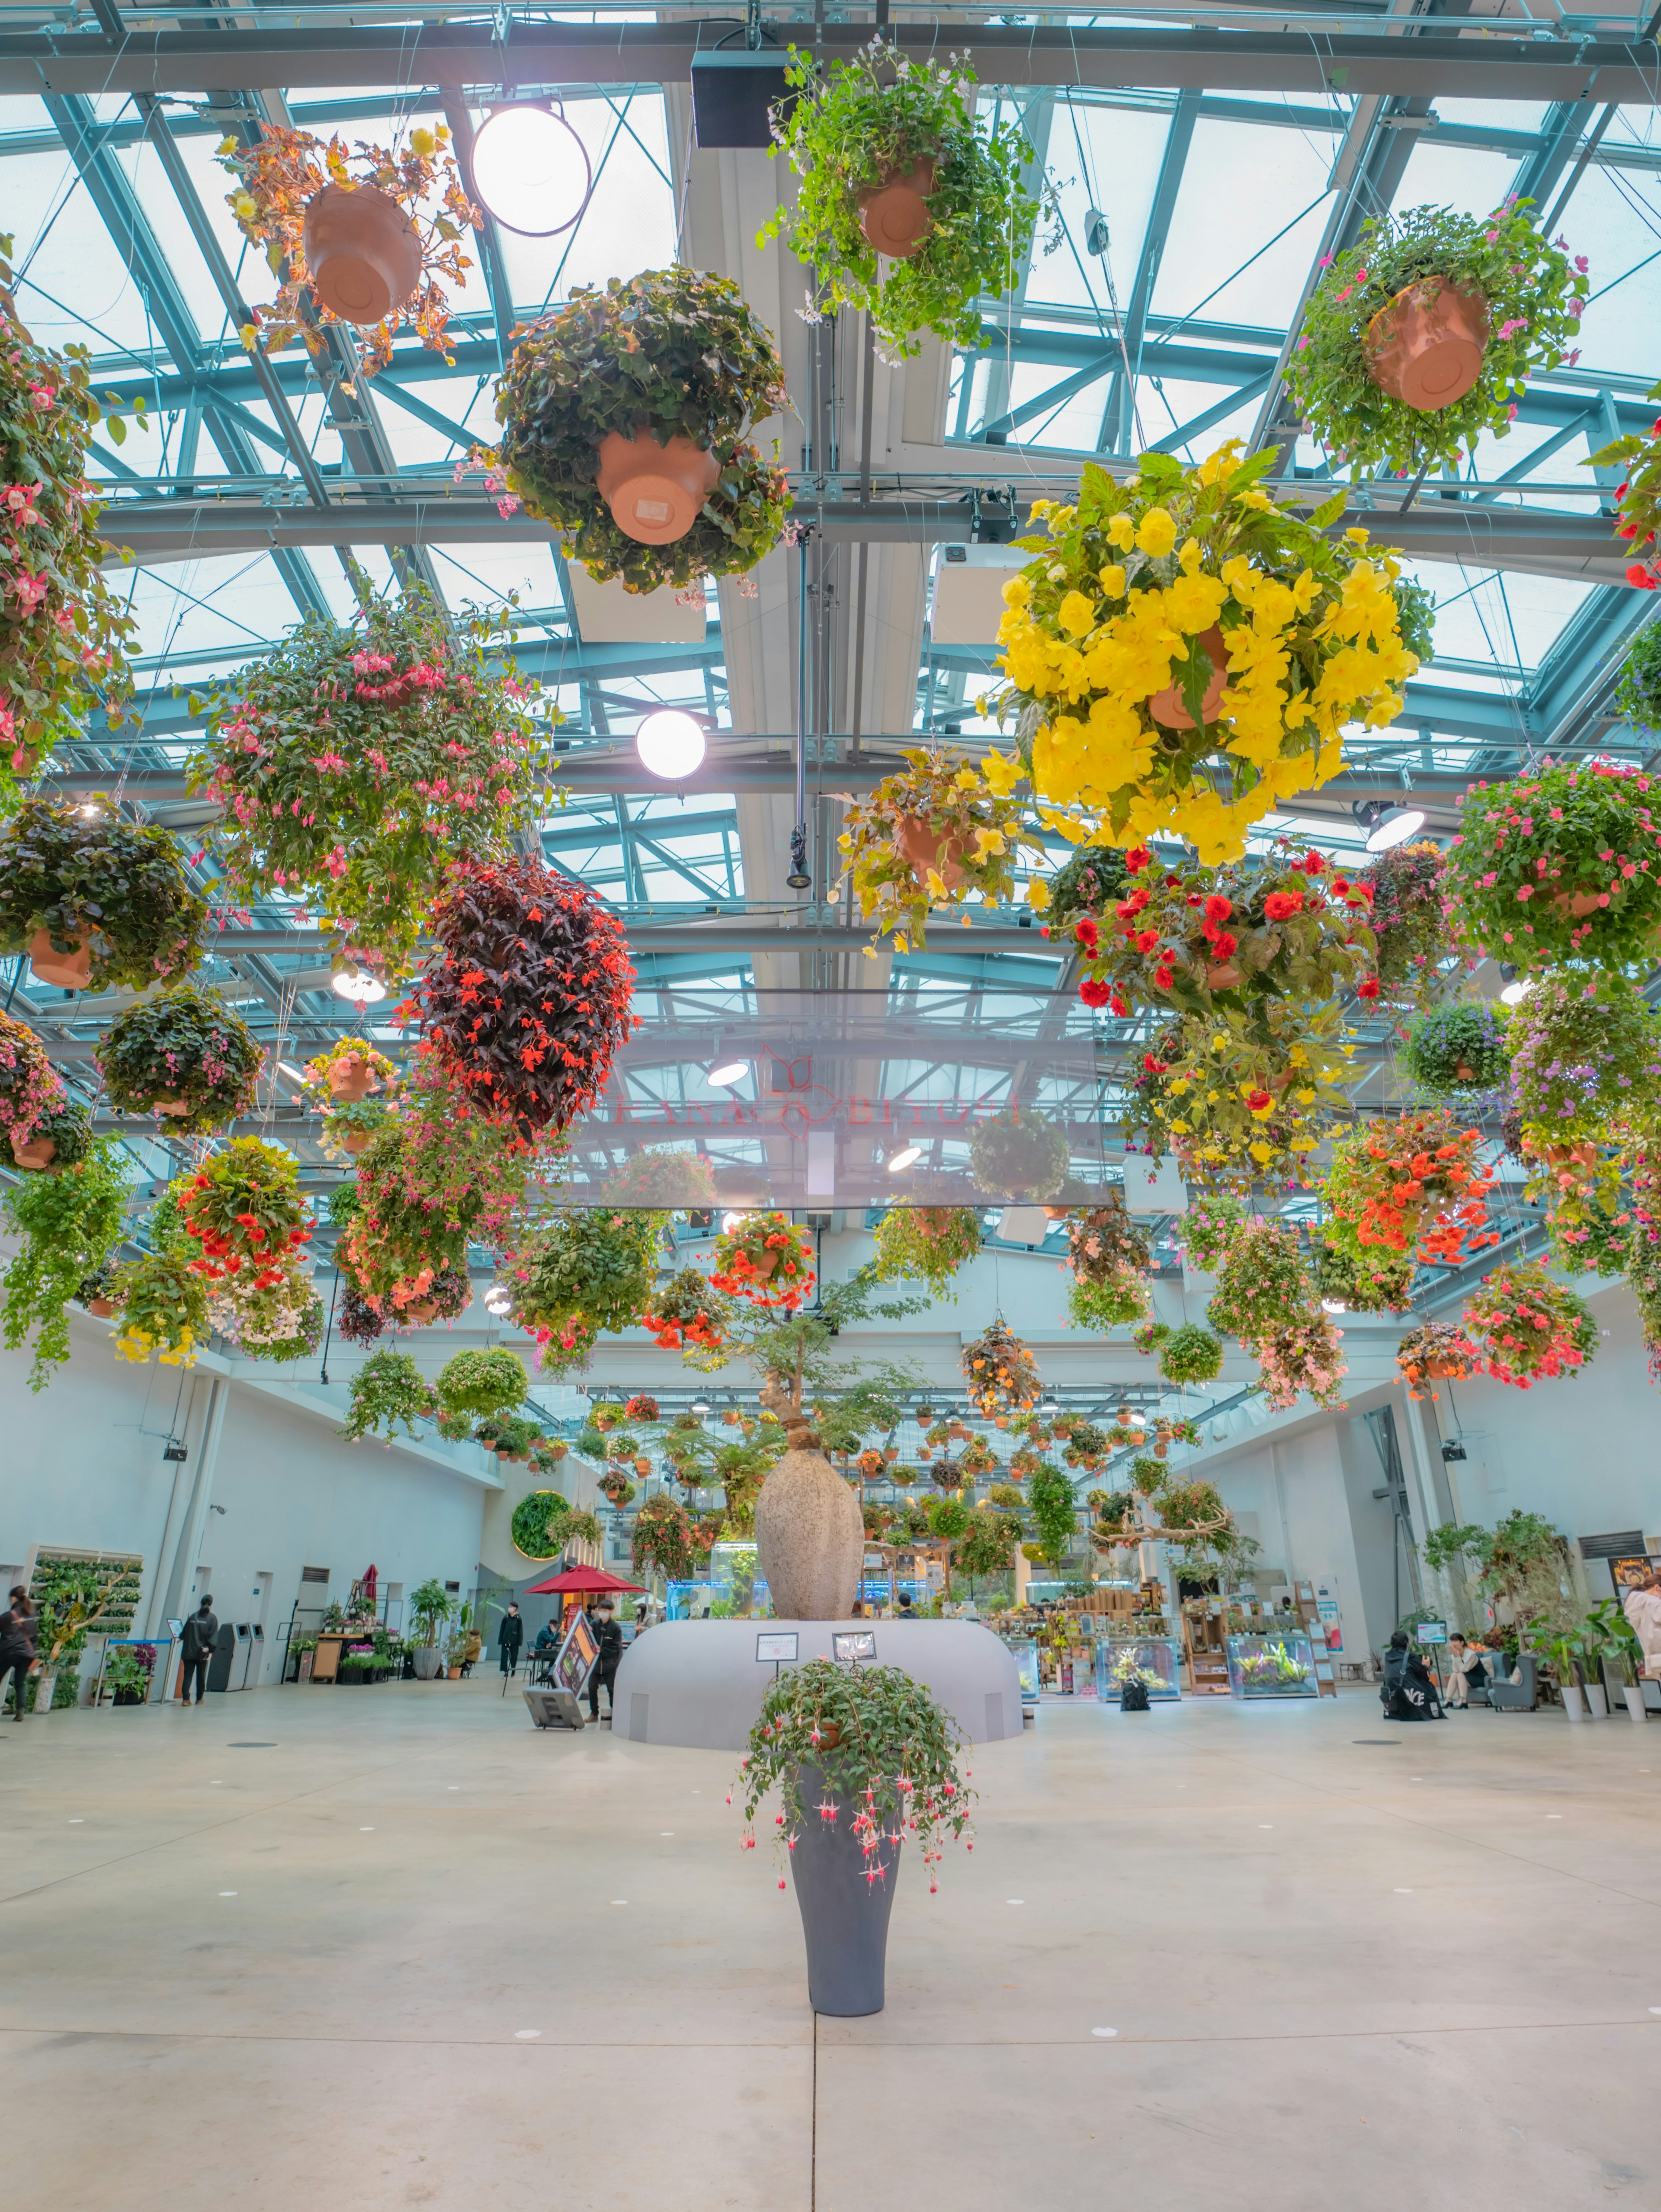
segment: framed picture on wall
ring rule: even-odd
[[[1661,1568],[1661,1558],[1640,1554],[1610,1558],[1608,1561],[1615,1594],[1621,1596],[1628,1590],[1640,1586],[1651,1573]]]

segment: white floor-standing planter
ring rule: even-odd
[[[1643,1702],[1641,1684],[1624,1684],[1623,1694],[1629,1717],[1636,1723],[1642,1725],[1646,1723],[1646,1711]]]
[[[1580,1722],[1587,1717],[1585,1698],[1579,1686],[1566,1682],[1560,1688],[1565,1711],[1571,1722]]]
[[[50,1712],[53,1702],[57,1674],[55,1670],[43,1671],[36,1679],[36,1693],[33,1717],[43,1718]]]
[[[1608,1705],[1605,1688],[1600,1684],[1589,1683],[1585,1685],[1584,1692],[1588,1710],[1588,1718],[1596,1719],[1608,1717]]]

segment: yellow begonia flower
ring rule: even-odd
[[[931,897],[937,902],[944,902],[949,895],[943,879],[936,869],[931,866],[927,871],[927,886]]]
[[[1024,574],[1019,574],[1007,580],[1003,585],[1001,594],[1005,606],[1013,609],[1023,608],[1029,605],[1031,598],[1031,586]]]
[[[1081,637],[1093,627],[1095,620],[1094,603],[1075,589],[1068,592],[1062,601],[1057,612],[1057,620],[1061,627],[1072,637]]]
[[[1135,540],[1141,549],[1153,557],[1162,557],[1171,552],[1175,544],[1176,530],[1174,520],[1167,510],[1161,507],[1149,508],[1136,530]]]
[[[1034,877],[1029,880],[1025,887],[1025,900],[1027,904],[1037,911],[1046,910],[1051,903],[1051,892],[1048,881],[1041,878]]]
[[[1002,854],[1006,850],[1006,841],[1003,832],[997,830],[981,827],[974,830],[977,858],[990,854]]]
[[[1266,1165],[1273,1157],[1272,1148],[1261,1141],[1255,1141],[1248,1147],[1251,1155],[1261,1165]]]
[[[1110,544],[1120,550],[1128,550],[1136,543],[1135,526],[1128,514],[1121,512],[1113,515],[1109,521],[1106,534]]]
[[[1123,598],[1125,591],[1125,570],[1123,564],[1108,564],[1098,571],[1098,581],[1104,595],[1111,599]]]
[[[1344,533],[1346,539],[1354,544],[1359,545],[1367,544],[1369,533],[1364,527],[1350,526]]]
[[[953,780],[957,788],[966,790],[974,790],[978,787],[980,779],[976,769],[965,767],[958,771]]]
[[[1179,565],[1187,575],[1192,576],[1199,573],[1202,562],[1202,550],[1198,540],[1191,536],[1184,542],[1178,556]]]
[[[1228,587],[1218,579],[1190,573],[1178,578],[1165,595],[1165,609],[1171,624],[1189,636],[1206,631],[1216,623],[1228,594]]]
[[[999,797],[1007,797],[1026,772],[1020,757],[1006,756],[993,750],[987,755],[982,763],[982,773],[989,787]]]

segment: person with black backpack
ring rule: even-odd
[[[204,1595],[197,1613],[186,1620],[181,1642],[183,1662],[180,1691],[181,1703],[190,1705],[192,1681],[195,1686],[195,1705],[199,1707],[203,1701],[208,1663],[216,1646],[220,1626],[212,1610],[211,1595]]]
[[[1445,1718],[1439,1690],[1426,1668],[1422,1656],[1413,1650],[1407,1632],[1398,1630],[1393,1633],[1384,1662],[1384,1677],[1380,1694],[1385,1720],[1415,1722]]]

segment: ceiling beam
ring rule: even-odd
[[[367,22],[355,27],[228,27],[216,20],[167,33],[137,27],[155,18],[141,12],[122,39],[57,27],[0,35],[0,93],[179,93],[271,87],[575,88],[596,82],[686,83],[694,53],[731,35],[729,19],[539,23],[498,12],[466,22]],[[1436,96],[1484,100],[1579,101],[1595,78],[1598,98],[1648,107],[1661,88],[1661,52],[1653,39],[1615,40],[1492,35],[1477,40],[1425,29],[1409,39],[1363,30],[1185,28],[1155,23],[1116,27],[980,22],[961,24],[964,56],[984,84],[1019,88],[1057,85]],[[847,59],[870,38],[864,21],[818,26],[812,42],[825,59]],[[939,27],[931,19],[891,24],[887,33],[902,52],[922,58],[939,51]],[[806,27],[790,21],[779,27],[802,35]]]

